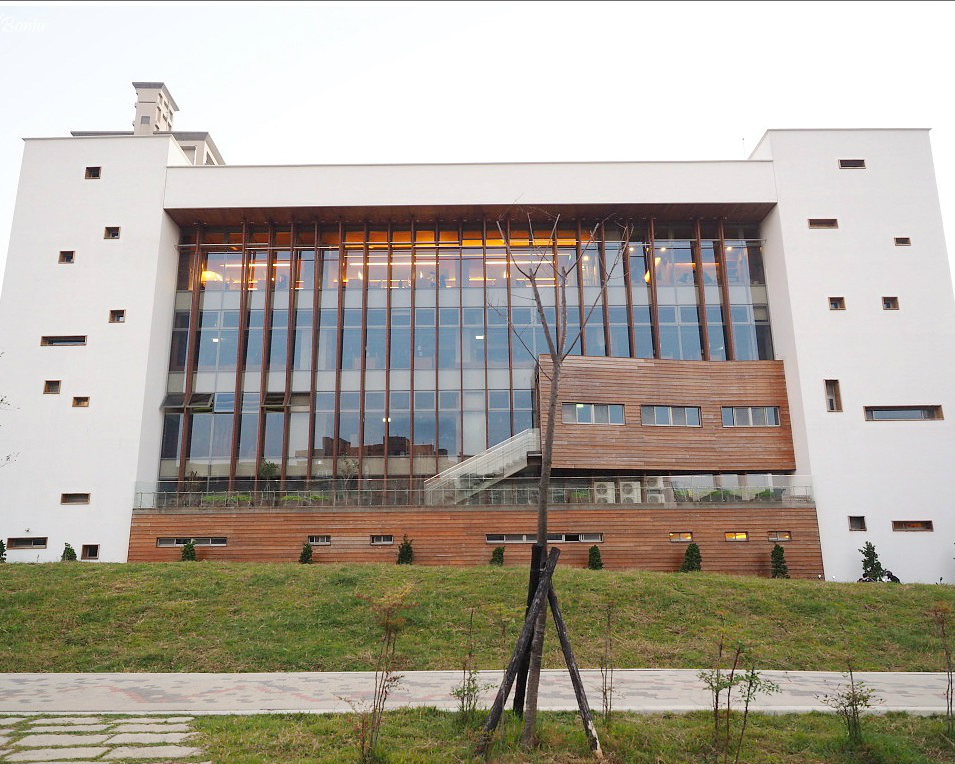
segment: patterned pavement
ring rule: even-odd
[[[291,711],[316,712],[349,712],[348,702],[370,699],[373,673],[367,672],[321,673],[177,674],[173,673],[29,674],[0,674],[0,714],[240,714]],[[710,699],[695,670],[620,669],[615,672],[614,710],[643,712],[686,711],[710,708]],[[939,673],[858,672],[855,679],[865,681],[882,701],[876,710],[928,714],[945,712],[945,674]],[[847,683],[840,673],[764,671],[763,676],[776,682],[782,688],[780,694],[760,697],[751,709],[771,713],[828,710],[817,697]],[[459,671],[406,672],[389,699],[388,706],[429,706],[451,710],[457,704],[449,692],[462,681]],[[568,674],[562,670],[542,671],[540,707],[544,710],[572,710],[577,707]],[[585,669],[582,674],[591,706],[599,710],[601,702],[599,671]],[[481,672],[481,683],[495,686],[483,694],[484,705],[490,705],[502,672]]]

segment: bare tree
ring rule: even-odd
[[[18,453],[13,452],[4,455],[0,455],[0,468],[4,467],[12,463],[18,457]],[[0,393],[0,414],[10,409],[11,405],[7,396]],[[0,351],[0,359],[5,354]],[[0,423],[0,427],[2,427],[2,423]]]
[[[600,288],[595,299],[584,307],[578,330],[570,336],[568,324],[568,277],[578,271],[580,261],[587,246],[598,241],[598,236],[609,220],[599,221],[587,233],[586,243],[578,240],[575,255],[568,264],[559,261],[552,243],[557,241],[560,216],[536,210],[538,219],[549,219],[552,224],[544,245],[535,243],[534,222],[531,210],[524,210],[532,256],[529,260],[521,260],[514,252],[509,234],[507,214],[497,221],[497,227],[506,252],[508,265],[519,273],[531,286],[535,311],[543,332],[549,364],[545,370],[538,360],[537,367],[542,394],[545,379],[548,383],[546,398],[542,395],[539,404],[541,412],[546,408],[546,419],[542,419],[541,446],[541,466],[538,491],[536,551],[532,560],[530,592],[535,590],[540,566],[546,558],[548,531],[548,511],[553,459],[553,446],[563,364],[581,339],[587,324],[606,293],[607,279],[621,264],[621,255],[626,250],[632,231],[631,224],[624,225],[622,241],[612,263],[606,269],[606,275],[601,268]],[[520,744],[525,748],[535,747],[537,740],[536,733],[539,685],[547,611],[546,603],[539,612],[530,646],[524,707],[524,726]],[[542,296],[542,282],[555,281],[553,321]],[[509,314],[505,314],[511,334],[534,356]]]

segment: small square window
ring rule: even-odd
[[[120,238],[120,227],[111,227],[109,226],[104,228],[104,239],[115,240]]]
[[[829,297],[829,310],[846,310],[846,305],[844,297]]]
[[[81,559],[86,560],[99,560],[99,544],[87,544],[82,546]]]
[[[899,310],[899,301],[897,297],[892,296],[890,297],[883,297],[882,300],[883,310]]]
[[[46,380],[44,383],[43,394],[49,394],[56,395],[60,394],[61,386],[61,380]]]
[[[895,237],[894,240],[895,246],[911,246],[911,237]]]
[[[100,179],[101,175],[101,167],[97,166],[87,166],[85,169],[85,179]]]
[[[69,505],[82,504],[90,504],[90,493],[63,493],[61,496],[61,504]]]
[[[117,310],[110,310],[109,317],[109,323],[125,323],[126,311],[123,309],[119,309]]]
[[[151,124],[150,123],[150,116],[148,115],[143,115],[140,120],[140,124],[145,125]]]
[[[866,169],[865,159],[839,159],[839,165],[840,169]]]
[[[849,531],[866,531],[866,521],[865,516],[848,516]]]
[[[808,219],[808,225],[810,229],[838,229],[838,219]]]
[[[87,396],[77,396],[73,398],[72,406],[75,407],[83,407],[81,408],[89,407],[90,398]]]
[[[730,542],[748,542],[748,532],[725,532],[725,541]]]
[[[75,251],[59,251],[58,264],[73,264],[75,260]]]

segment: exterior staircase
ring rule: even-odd
[[[475,455],[424,481],[424,497],[428,505],[459,504],[479,492],[527,467],[529,454],[540,451],[540,430],[535,428],[525,430],[479,454]]]

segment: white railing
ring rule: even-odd
[[[427,504],[457,503],[490,485],[516,473],[527,466],[529,453],[540,450],[540,430],[532,428],[525,430],[479,454],[471,457],[424,481]]]

